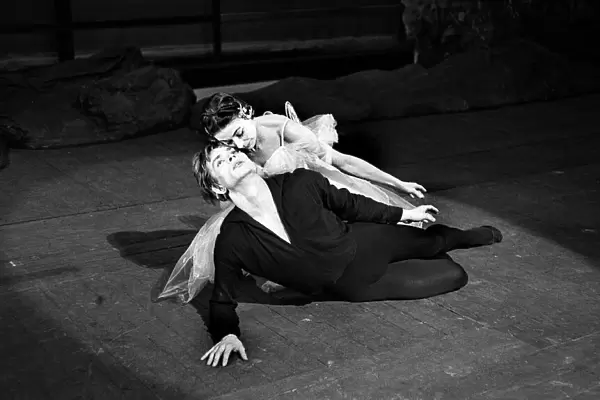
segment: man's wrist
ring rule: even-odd
[[[412,210],[410,210],[404,209],[401,217],[400,222],[405,222],[409,220],[411,220],[412,212],[413,214]]]
[[[235,334],[228,334],[224,336],[221,340],[222,341],[227,340],[225,339],[230,339],[232,338],[240,340],[239,339]]]

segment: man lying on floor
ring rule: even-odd
[[[409,221],[435,222],[436,207],[425,205],[409,210],[389,206],[333,186],[319,173],[303,169],[265,179],[258,175],[256,165],[241,151],[219,144],[210,144],[198,154],[199,160],[195,173],[206,198],[227,196],[235,206],[223,222],[214,250],[215,270],[214,287],[210,302],[209,331],[216,344],[201,358],[216,367],[222,358],[222,366],[226,365],[233,350],[247,361],[245,349],[241,341],[235,289],[242,269],[308,295],[326,294],[345,301],[358,302],[425,298],[460,289],[467,283],[467,275],[462,267],[444,255],[449,251],[499,243],[503,237],[498,229],[488,226],[463,230],[439,224],[423,229],[397,224]]]

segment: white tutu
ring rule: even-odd
[[[309,169],[319,172],[328,179],[330,183],[338,188],[345,188],[353,193],[366,196],[382,203],[407,209],[415,207],[393,190],[385,188],[365,180],[344,173],[330,164],[330,157],[327,153],[338,140],[338,135],[336,129],[336,122],[332,115],[318,115],[301,123],[312,131],[325,150],[323,154],[318,155],[313,152],[309,152],[307,148],[314,148],[314,141],[303,143],[286,144],[277,150],[268,161],[263,169],[266,176],[288,172],[300,167]],[[208,282],[214,282],[214,245],[224,219],[233,208],[233,204],[229,204],[219,212],[211,217],[201,228],[188,248],[178,261],[164,287],[156,300],[174,298],[183,303],[188,303],[201,291]],[[286,114],[290,119],[295,121],[299,120],[290,104],[286,102]],[[422,224],[410,224],[420,227]]]

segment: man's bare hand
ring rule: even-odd
[[[438,209],[431,205],[422,205],[410,210],[404,210],[402,217],[401,222],[435,222],[436,220],[432,214],[436,214],[439,212]]]
[[[222,365],[226,366],[228,362],[231,352],[238,352],[243,360],[248,360],[243,344],[235,335],[229,334],[221,339],[221,341],[213,346],[210,350],[203,355],[201,359],[202,361],[208,358],[207,365],[217,366],[222,355],[223,357]]]

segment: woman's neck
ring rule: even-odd
[[[280,116],[275,116],[271,114],[254,118],[256,122],[256,141],[254,151],[250,153],[250,158],[259,166],[264,167],[267,162],[273,154],[281,145],[281,140],[279,131],[280,125],[279,120],[274,121],[275,117],[282,117]]]

